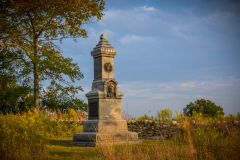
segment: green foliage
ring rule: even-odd
[[[222,126],[216,127],[210,123],[207,123],[196,128],[196,127],[192,128],[189,122],[184,122],[183,126],[181,127],[182,131],[183,132],[177,136],[179,137],[176,137],[176,141],[180,143],[184,143],[189,145],[190,147],[189,151],[193,153],[192,157],[197,157],[197,159],[238,159],[240,158],[238,152],[240,148],[239,144],[240,136],[238,129],[233,127],[232,129],[227,132],[225,128],[220,127]]]
[[[41,105],[43,106],[47,109],[63,109],[67,110],[73,108],[71,109],[87,111],[88,109],[88,104],[86,103],[84,103],[84,101],[79,99],[74,96],[78,91],[78,89],[81,90],[83,89],[80,87],[76,87],[72,86],[68,87],[64,87],[57,85],[56,83],[57,87],[62,87],[57,89],[53,85],[49,86],[47,91],[43,90],[41,98]],[[69,94],[69,92],[71,93],[73,94]]]
[[[0,111],[4,112],[11,111],[15,113],[19,110],[23,112],[27,106],[29,108],[33,106],[32,91],[31,87],[29,84],[29,78],[24,78],[21,74],[17,74],[20,72],[24,72],[24,67],[21,66],[24,64],[22,64],[20,59],[24,59],[23,55],[19,52],[15,52],[10,50],[6,50],[6,48],[0,52]]]
[[[219,114],[220,114],[224,115],[223,108],[221,106],[217,106],[215,103],[210,101],[210,100],[201,99],[197,99],[194,103],[190,102],[183,110],[185,115],[191,116],[193,113],[194,110],[197,113],[202,113],[204,117],[205,116],[210,117],[215,117]]]
[[[185,113],[175,111],[176,115],[175,114],[174,118],[178,123],[184,122],[182,121],[185,121],[185,117],[186,118],[184,114]]]
[[[82,91],[82,88],[78,86],[75,87],[69,84],[69,82],[65,81],[65,77],[69,77],[72,83],[73,81],[82,79],[83,75],[76,63],[72,63],[72,59],[63,57],[61,54],[60,50],[54,42],[56,40],[62,41],[65,38],[74,38],[75,42],[77,37],[87,37],[87,31],[81,27],[83,24],[91,22],[92,18],[96,17],[98,21],[102,18],[103,14],[102,12],[105,4],[103,0],[73,0],[69,1],[63,0],[55,0],[50,2],[49,0],[36,0],[32,1],[24,0],[12,0],[8,1],[0,1],[0,31],[1,29],[0,38],[0,49],[15,52],[22,55],[25,58],[19,60],[23,66],[24,70],[20,73],[29,78],[30,78],[29,74],[33,74],[34,82],[33,80],[34,96],[34,106],[38,109],[40,108],[39,104],[40,92],[40,82],[49,79],[53,80],[51,84],[60,92],[55,92],[56,95],[66,94],[74,96],[78,91]]]
[[[53,121],[51,118],[51,115],[44,111],[29,110],[26,112],[19,113],[17,114],[9,113],[0,116],[0,154],[1,158],[6,159],[38,159],[38,157],[43,157],[39,159],[44,159],[47,154],[46,146],[48,142],[49,138],[59,138],[72,137],[74,133],[82,132],[82,126],[79,126],[75,121],[71,126],[67,127],[67,122],[62,122],[62,120],[57,118]],[[71,119],[76,120],[77,113],[73,110],[71,110],[69,116],[65,119],[67,120]]]
[[[232,121],[237,120],[235,121],[240,121],[240,112],[238,112],[237,115],[234,115],[230,113],[224,117],[224,120],[227,121]]]
[[[170,122],[172,120],[173,116],[173,115],[172,111],[168,108],[169,109],[165,109],[163,110],[157,111],[158,120],[164,122]]]
[[[153,116],[149,116],[145,114],[143,115],[145,116],[141,116],[137,119],[140,121],[141,120],[149,120],[154,121],[154,117]]]

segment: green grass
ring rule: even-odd
[[[69,146],[68,143],[69,142],[73,140],[69,138],[66,139],[51,139],[46,147],[48,151],[48,158],[51,159],[61,159],[65,160],[69,159],[73,160],[74,159],[94,159],[95,156],[96,158],[96,149],[98,148],[83,147]]]
[[[0,159],[12,159],[16,160],[35,159],[72,159],[99,159],[103,160],[107,159],[119,159],[123,160],[138,159],[150,160],[157,159],[207,159],[240,159],[240,136],[239,127],[230,126],[227,132],[223,126],[219,128],[207,123],[206,124],[196,128],[192,128],[188,121],[185,121],[179,134],[168,140],[143,140],[143,144],[128,145],[130,144],[115,146],[110,144],[98,147],[83,147],[69,146],[68,142],[72,141],[73,134],[76,133],[82,132],[82,126],[77,126],[76,123],[70,127],[67,126],[59,120],[53,121],[43,112],[29,111],[29,112],[18,114],[9,114],[0,116]]]
[[[171,140],[163,141],[147,140],[143,140],[143,144],[141,145],[136,144],[132,145],[118,145],[114,146],[90,147],[81,147],[69,146],[68,143],[72,140],[68,139],[52,139],[47,146],[48,154],[48,159],[67,159],[71,160],[84,159],[147,159],[176,159],[180,158],[187,159],[193,157],[193,154],[191,150],[189,145],[182,143],[176,144]]]

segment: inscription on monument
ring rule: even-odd
[[[105,63],[104,66],[105,71],[107,72],[111,72],[112,71],[112,67],[111,63]]]
[[[92,101],[94,102],[89,102],[89,116],[92,117],[98,117],[98,101]]]

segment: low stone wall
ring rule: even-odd
[[[179,123],[175,121],[169,122],[154,122],[146,120],[142,121],[128,121],[127,123],[128,127],[128,131],[137,132],[139,138],[148,139],[152,139],[151,137],[159,136],[162,138],[160,139],[165,139],[171,137],[177,133],[181,131],[181,127],[183,124],[184,123]],[[233,121],[220,123],[220,121],[213,123],[211,123],[211,125],[218,126],[223,126],[227,124],[232,126],[236,126],[239,130],[240,128],[240,123],[236,121]],[[190,123],[192,127],[207,124],[205,123],[195,123],[195,121],[191,121]]]
[[[130,131],[137,132],[139,138],[144,138],[144,139],[149,137],[158,136],[163,136],[163,138],[167,138],[171,137],[175,134],[179,132],[179,129],[182,124],[183,123],[177,123],[176,121],[170,122],[153,122],[145,120],[146,121],[128,121],[127,123],[128,127],[128,131]]]
[[[176,134],[176,133],[181,132],[181,125],[182,127],[183,123],[178,123],[177,121],[167,122],[160,122],[145,120],[141,120],[143,121],[127,121],[128,131],[137,132],[140,139],[154,139],[156,138],[154,137],[159,137],[155,139],[165,139],[166,139],[171,137]],[[234,121],[222,122],[222,123],[219,121],[212,123],[213,122],[203,123],[195,123],[194,119],[193,121],[189,122],[192,127],[196,127],[200,125],[212,125],[213,127],[217,127],[217,128],[226,130],[226,132],[230,132],[228,130],[232,128],[230,127],[234,127],[237,128],[240,132],[240,122]],[[77,122],[77,125],[82,125],[83,123],[83,121],[61,121],[61,122],[66,124],[69,128],[70,127],[72,126],[74,122]]]

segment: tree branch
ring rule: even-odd
[[[37,39],[39,37],[44,30],[46,25],[47,26],[48,26],[54,17],[55,13],[56,9],[57,10],[56,8],[53,12],[52,16],[51,17],[47,23],[46,24],[45,26],[44,24],[42,28],[37,35]]]
[[[4,44],[15,46],[17,46],[23,49],[29,57],[32,61],[31,56],[27,49],[24,47],[20,45],[12,43],[6,43]]]
[[[34,24],[32,17],[27,10],[27,14],[30,20],[32,27],[33,31],[33,35],[35,35],[35,31]],[[36,37],[35,36],[35,38],[36,38]]]

